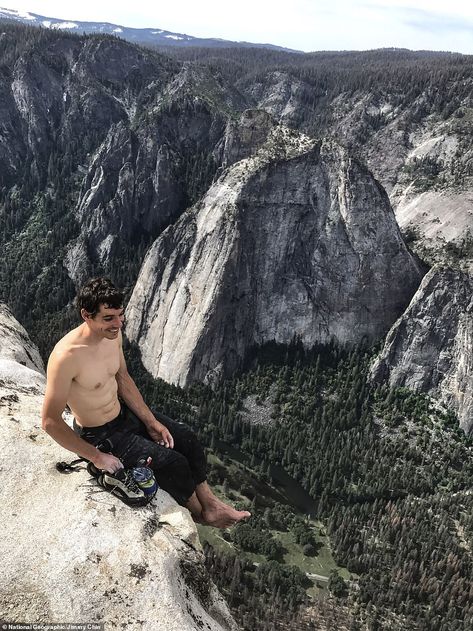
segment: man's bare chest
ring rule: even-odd
[[[119,369],[120,363],[118,349],[113,351],[99,355],[95,354],[85,354],[81,359],[79,366],[79,370],[74,380],[78,387],[91,391],[99,391],[111,381],[115,376]]]

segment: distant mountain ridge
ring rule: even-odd
[[[401,237],[370,212],[377,209],[394,224],[386,192],[420,258],[471,274],[473,267],[473,218],[470,201],[473,189],[473,75],[469,56],[421,56],[408,51],[336,54],[301,55],[257,49],[168,48],[165,54],[106,35],[73,35],[68,31],[31,27],[9,19],[0,28],[0,241],[3,257],[0,276],[0,297],[27,329],[45,356],[74,315],[67,312],[78,284],[95,274],[107,274],[130,295],[136,284],[145,287],[145,252],[156,249],[148,279],[164,297],[176,291],[171,313],[164,302],[143,311],[159,313],[171,332],[179,332],[179,349],[166,332],[166,349],[181,353],[181,369],[171,378],[179,383],[231,373],[254,343],[274,339],[287,344],[295,330],[308,347],[334,338],[343,343],[380,339],[400,315],[420,283],[420,277],[404,303],[392,305],[392,278],[406,278],[394,256],[405,251]],[[330,148],[323,159],[303,153],[287,159],[284,138],[291,129],[292,141],[305,136]],[[142,347],[150,320],[127,319],[136,323],[136,343]],[[222,275],[211,291],[205,277],[217,277],[208,261],[216,254]],[[189,315],[203,305],[184,335],[180,314]],[[273,157],[259,167],[250,158],[261,151]],[[417,336],[408,337],[414,356],[423,341]],[[221,363],[220,350],[227,351],[218,374],[208,371]],[[276,131],[269,148],[262,149],[273,126]],[[433,347],[431,354],[445,356],[444,347]],[[429,258],[422,256],[429,238],[432,242]],[[468,351],[453,351],[451,357],[468,357]],[[455,339],[463,345],[463,325]],[[381,253],[380,266],[370,264]],[[441,329],[453,329],[451,319]],[[152,291],[140,293],[151,300]]]
[[[0,20],[11,20],[30,25],[81,34],[106,34],[115,35],[130,42],[142,45],[187,47],[192,46],[221,48],[226,47],[248,47],[263,48],[291,52],[301,52],[265,43],[236,42],[217,38],[200,38],[185,34],[173,32],[157,28],[133,28],[106,22],[74,21],[45,16],[30,12],[26,12],[5,8],[0,8]]]

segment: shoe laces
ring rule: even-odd
[[[120,469],[115,476],[116,477],[122,480],[129,490],[137,494],[141,494],[142,490],[138,485],[134,479],[131,471],[124,469]]]

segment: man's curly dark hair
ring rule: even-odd
[[[101,303],[107,308],[119,309],[123,307],[124,294],[121,290],[117,289],[109,278],[99,277],[87,281],[79,290],[76,299],[76,305],[80,313],[82,308],[95,317],[100,309]]]

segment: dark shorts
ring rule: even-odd
[[[95,427],[80,427],[74,420],[74,430],[86,441],[100,448],[101,443],[104,443],[103,451],[108,451],[120,459],[125,468],[135,466],[140,459],[150,457],[152,461],[150,466],[153,470],[159,486],[168,492],[180,505],[185,505],[195,490],[196,486],[206,480],[206,456],[195,433],[185,424],[173,420],[160,412],[154,415],[169,430],[174,440],[174,448],[170,449],[155,443],[148,434],[145,426],[132,411],[122,403],[121,412],[115,419],[101,426]]]

